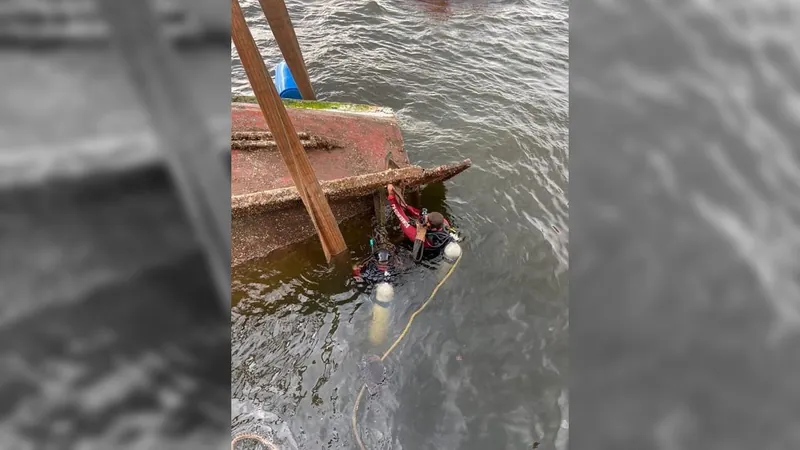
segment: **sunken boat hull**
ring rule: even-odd
[[[426,169],[412,164],[404,148],[402,135],[395,114],[389,109],[375,106],[286,100],[287,110],[336,218],[340,222],[371,211],[373,207],[372,193],[389,183],[413,187],[445,180],[470,167],[469,161]],[[264,256],[282,247],[314,237],[316,232],[285,164],[271,139],[268,127],[257,104],[250,98],[238,97],[232,102],[231,171],[231,203],[232,213],[231,236],[232,251],[231,262],[233,266]],[[386,164],[390,158],[394,163],[391,169]]]

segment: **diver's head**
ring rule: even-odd
[[[442,230],[444,223],[444,218],[442,214],[437,212],[431,212],[426,215],[427,225],[431,230]]]
[[[376,255],[376,259],[379,264],[388,264],[391,259],[391,252],[390,252],[386,249],[379,249]]]
[[[382,271],[387,271],[391,260],[392,256],[391,252],[386,249],[381,249],[376,253],[375,258],[376,264],[378,269]]]

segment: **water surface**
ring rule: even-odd
[[[567,2],[527,1],[484,2],[300,1],[288,4],[313,83],[320,99],[383,105],[396,109],[410,157],[417,164],[433,165],[471,158],[475,166],[446,184],[430,186],[422,194],[423,205],[451,216],[467,237],[464,259],[429,308],[416,320],[412,331],[388,360],[390,379],[377,396],[361,405],[360,425],[367,448],[520,449],[540,440],[543,448],[566,448],[568,407],[565,377],[568,371],[567,243],[568,11]],[[366,343],[370,305],[369,296],[346,284],[346,272],[326,267],[320,248],[312,242],[234,269],[232,330],[233,434],[255,431],[270,434],[287,448],[355,448],[349,420],[360,382],[357,364],[365,354],[379,352]],[[390,335],[399,333],[410,313],[432,292],[437,276],[434,270],[419,268],[406,276],[398,289]],[[281,57],[255,1],[242,2],[268,66],[273,67]],[[365,255],[371,221],[365,217],[348,224],[344,230],[354,259]],[[233,93],[250,94],[246,77],[232,48]]]

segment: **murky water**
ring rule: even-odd
[[[381,104],[397,110],[410,158],[418,164],[431,165],[471,158],[475,167],[443,185],[430,186],[421,195],[424,206],[448,214],[467,237],[463,260],[429,308],[416,321],[408,336],[388,360],[389,379],[377,395],[361,405],[359,424],[367,448],[519,449],[540,441],[543,448],[566,448],[568,347],[567,165],[568,155],[568,3],[560,1],[451,2],[367,1],[288,1],[313,83],[320,99]],[[355,448],[350,422],[355,397],[361,384],[357,365],[366,354],[379,352],[366,342],[371,304],[367,295],[346,284],[347,272],[326,268],[321,250],[313,242],[234,269],[232,331],[233,433],[260,431],[271,435],[286,448]],[[402,280],[397,292],[389,334],[396,337],[415,307],[425,300],[436,283],[436,270],[418,268]],[[254,0],[242,2],[268,66],[274,66],[281,56]],[[370,223],[365,217],[349,223],[344,231],[354,259],[366,255]],[[247,81],[233,51],[233,91],[249,94]]]

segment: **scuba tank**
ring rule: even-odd
[[[380,235],[378,237],[379,243],[377,251],[375,251],[375,239],[370,239],[370,247],[373,252],[374,264],[373,273],[368,274],[371,281],[376,282],[373,292],[374,296],[372,303],[371,320],[368,333],[368,338],[371,344],[377,346],[381,345],[385,340],[391,317],[391,302],[395,293],[393,287],[389,282],[393,276],[391,265],[394,256],[390,250],[391,244],[387,243],[384,236]]]
[[[461,256],[463,251],[461,245],[453,239],[445,245],[443,252],[443,258],[437,269],[437,279],[441,280],[450,270],[452,266]]]
[[[371,344],[377,346],[383,343],[386,337],[391,315],[390,305],[394,295],[394,290],[391,284],[384,282],[376,284],[374,291],[374,297],[372,309],[372,316],[368,336]]]

